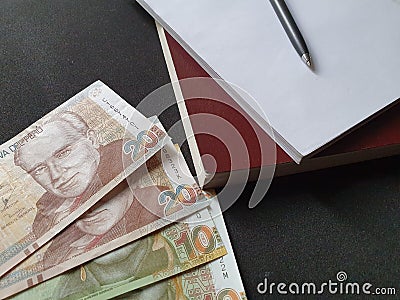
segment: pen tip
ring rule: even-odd
[[[309,53],[306,53],[302,55],[302,59],[305,64],[311,69],[312,69],[312,63],[311,58]]]

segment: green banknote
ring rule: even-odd
[[[130,291],[132,286],[128,283],[116,290],[107,293],[105,298],[117,296],[116,299],[144,300],[151,299],[176,300],[243,300],[247,299],[243,285],[225,224],[217,198],[215,196],[208,209],[212,217],[227,251],[226,255],[208,263],[183,273],[147,287]],[[100,295],[93,298],[96,299],[105,299]]]
[[[102,295],[96,295],[94,299],[101,299],[113,297],[117,299],[142,300],[152,299],[157,300],[243,300],[247,299],[238,268],[217,198],[215,196],[209,208],[209,211],[212,217],[227,251],[226,255],[211,262],[147,287],[130,291],[129,290],[134,287],[128,283],[118,289],[111,290],[107,293]],[[168,293],[161,293],[161,291],[168,291]]]

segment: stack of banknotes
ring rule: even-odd
[[[146,118],[99,80],[79,93],[0,147],[0,298],[31,299],[155,299],[237,300],[246,298],[217,197],[210,191],[201,190],[192,176],[180,151],[173,143],[157,118]]]

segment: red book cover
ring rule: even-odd
[[[271,148],[272,139],[250,118],[246,114],[226,92],[215,83],[214,90],[223,101],[215,101],[208,99],[186,99],[185,104],[200,156],[203,157],[202,163],[206,172],[213,173],[214,177],[208,185],[210,187],[222,186],[230,172],[251,169],[250,180],[257,179],[257,170],[272,163],[271,158],[261,159],[261,148]],[[368,123],[350,133],[312,157],[304,160],[298,165],[280,148],[276,145],[276,176],[291,174],[346,164],[393,155],[400,153],[400,104],[392,107]],[[243,153],[243,158],[232,160],[231,154],[224,143],[215,137],[204,133],[205,129],[209,125],[193,117],[200,114],[211,114],[222,118],[233,125],[245,142],[247,153]],[[179,80],[200,77],[211,77],[167,32],[165,32],[175,71]],[[213,157],[215,161],[203,158],[205,157]],[[185,88],[181,88],[185,99]]]

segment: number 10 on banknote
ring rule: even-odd
[[[34,252],[86,211],[153,155],[160,150],[167,140],[165,132],[152,123],[104,84],[98,81],[73,97],[12,139],[0,147],[0,195],[2,207],[0,207],[0,276]]]

